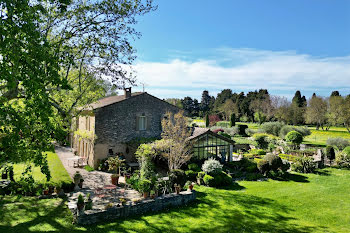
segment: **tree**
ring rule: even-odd
[[[202,113],[204,114],[208,113],[210,111],[210,107],[211,97],[208,90],[204,90],[202,94],[200,105],[200,111],[204,112]]]
[[[209,118],[209,114],[206,114],[205,122],[205,126],[208,128],[210,124]]]
[[[105,94],[111,90],[135,84],[136,79],[133,74],[131,65],[136,57],[131,41],[138,38],[142,35],[135,30],[134,26],[137,22],[136,18],[156,9],[152,0],[136,0],[128,1],[124,0],[118,1],[113,0],[85,1],[78,0],[74,1],[66,0],[61,1],[65,3],[64,12],[52,1],[45,1],[44,8],[48,14],[42,16],[42,20],[39,26],[46,37],[50,42],[55,55],[59,58],[60,72],[60,77],[65,80],[71,85],[72,89],[61,93],[59,88],[55,86],[49,87],[50,104],[57,109],[57,113],[61,119],[66,121],[61,124],[66,127],[70,125],[70,120],[81,107],[94,101],[101,97],[101,88]],[[60,105],[60,97],[63,93],[70,100]],[[109,87],[109,91],[105,89]]]
[[[193,99],[190,97],[185,97],[181,102],[184,110],[191,116],[198,116],[199,105],[198,104],[198,100],[194,99]]]
[[[323,126],[327,123],[327,111],[328,105],[326,101],[322,98],[315,95],[309,101],[309,103],[305,113],[306,118],[306,122],[312,124],[316,124],[316,129],[318,130],[321,126],[323,130]]]
[[[169,147],[164,154],[168,162],[168,166],[170,171],[176,169],[180,169],[182,165],[189,161],[192,156],[192,148],[191,143],[187,140],[191,135],[191,133],[187,126],[187,121],[182,112],[177,112],[179,113],[174,114],[167,112],[165,117],[162,121],[162,139],[163,139],[169,142]]]
[[[331,96],[329,99],[329,106],[327,115],[328,117],[328,121],[330,124],[331,125],[340,125],[344,122],[342,121],[343,111],[344,101],[343,97],[339,96]]]
[[[215,98],[214,108],[216,111],[220,111],[220,107],[227,101],[225,100],[231,99],[232,95],[232,90],[230,89],[225,89],[223,90],[219,93],[218,94],[216,100]]]
[[[340,96],[340,95],[339,91],[332,91],[331,96]]]
[[[231,100],[233,99],[227,99],[224,104],[220,106],[219,110],[223,113],[224,116],[226,121],[228,121],[230,119],[230,115],[233,113],[238,112],[238,110],[237,105]]]
[[[255,112],[254,116],[254,120],[260,124],[258,125],[260,125],[266,121],[266,115],[260,111],[256,112]]]
[[[47,15],[47,13],[41,4],[47,1],[12,0],[10,1],[1,1],[0,8],[1,19],[0,24],[0,123],[0,164],[5,161],[9,163],[26,162],[31,162],[40,167],[42,172],[50,180],[50,173],[48,169],[46,157],[42,152],[51,148],[51,143],[54,132],[50,119],[53,115],[47,92],[47,87],[67,88],[67,82],[61,78],[59,74],[60,64],[59,58],[52,47],[52,43],[47,39],[40,26],[44,22],[42,17]],[[64,1],[54,1],[58,10],[64,10]],[[31,171],[30,164],[25,171]]]
[[[232,113],[230,119],[230,127],[231,127],[235,126],[236,118],[236,117],[235,113]]]

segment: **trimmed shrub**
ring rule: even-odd
[[[220,121],[216,123],[216,126],[223,127],[227,128],[230,127],[230,123],[226,121]]]
[[[205,184],[206,185],[210,186],[214,186],[215,184],[214,177],[210,175],[206,174],[203,178],[203,180]]]
[[[344,153],[349,156],[350,156],[350,146],[346,146],[348,147],[344,148],[343,153]]]
[[[179,169],[175,169],[171,171],[170,172],[169,176],[173,184],[175,184],[175,183],[179,185],[184,186],[185,183],[187,179],[186,175],[184,171]]]
[[[202,166],[202,170],[207,174],[215,175],[216,174],[220,173],[222,171],[223,165],[218,161],[214,159],[210,158],[211,159],[206,160]]]
[[[266,151],[262,149],[253,149],[249,150],[249,154],[250,153],[254,155],[266,155]]]
[[[185,174],[187,178],[187,180],[194,181],[196,181],[197,173],[199,173],[192,170],[188,170],[184,172],[186,173]]]
[[[229,128],[223,127],[214,126],[209,129],[213,131],[213,132],[218,129],[222,129],[224,132],[225,133],[231,136],[232,137],[238,134],[238,129],[237,127],[233,127]]]
[[[269,134],[271,134],[279,137],[281,129],[286,125],[282,122],[267,122],[261,125],[261,130],[266,133]]]
[[[350,154],[348,154],[343,151],[342,152],[338,152],[336,155],[336,164],[340,167],[346,168],[350,168]]]
[[[308,157],[300,156],[301,157],[297,157],[296,162],[293,163],[291,167],[293,171],[304,173],[311,173],[315,171],[316,167],[316,162],[314,162],[312,157]]]
[[[236,118],[235,114],[233,112],[230,117],[230,127],[235,126]]]
[[[267,149],[269,142],[268,144],[268,139],[266,134],[260,133],[256,133],[258,134],[254,134],[253,137],[255,141],[256,142],[259,149]]]
[[[334,160],[335,158],[335,151],[333,147],[334,146],[326,146],[325,151],[325,153],[328,159],[330,160]]]
[[[214,183],[215,187],[220,187],[227,186],[233,183],[232,178],[231,176],[224,172],[222,172],[214,176]]]
[[[281,138],[285,138],[288,133],[292,131],[296,131],[300,133],[301,135],[305,137],[306,136],[311,135],[311,131],[306,127],[297,127],[286,125],[284,126],[283,126],[281,130],[279,135]]]
[[[286,141],[291,143],[295,145],[300,145],[298,144],[302,143],[303,139],[303,135],[300,133],[296,131],[290,131],[285,137]]]
[[[297,156],[286,154],[279,154],[279,156],[281,159],[293,162],[296,162],[297,158]]]
[[[339,150],[343,150],[345,147],[350,146],[350,144],[349,140],[348,140],[344,138],[338,137],[336,138],[329,138],[326,143],[329,146],[337,147]]]
[[[248,136],[252,136],[258,132],[258,131],[253,129],[247,128],[245,131],[245,132]]]
[[[200,168],[197,164],[193,163],[190,163],[192,164],[188,164],[188,169],[194,171],[198,172],[202,170]]]
[[[271,170],[276,171],[282,167],[283,165],[282,159],[278,156],[273,154],[268,154],[264,156],[264,160],[268,161]]]
[[[270,170],[269,162],[266,160],[261,160],[257,163],[257,167],[260,172],[261,173],[266,176]]]
[[[227,138],[231,139],[231,136],[228,134],[224,132],[219,132],[218,134]]]
[[[238,127],[238,134],[242,136],[247,136],[246,132],[244,131],[249,127],[247,125],[241,124],[236,126]]]

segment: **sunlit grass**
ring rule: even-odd
[[[61,161],[56,153],[50,152],[44,152],[48,155],[47,156],[48,163],[52,178],[51,179],[52,182],[56,182],[63,181],[69,182],[72,180],[71,179],[68,173],[64,167]],[[46,176],[42,173],[41,172],[40,167],[33,167],[32,172],[33,178],[34,176],[35,181],[40,182],[45,182],[46,180]],[[22,173],[24,172],[27,165],[25,164],[14,164],[14,176],[15,180],[21,179],[20,178]]]
[[[131,218],[87,226],[76,226],[71,224],[72,217],[68,210],[60,199],[46,200],[37,200],[33,198],[21,198],[17,200],[13,197],[3,198],[0,202],[0,232],[41,232],[45,231],[60,232],[291,232],[349,232],[350,226],[350,181],[350,170],[324,169],[318,174],[292,174],[287,181],[272,180],[265,182],[244,181],[228,189],[219,189],[195,186],[198,196],[196,203],[178,208],[172,208],[166,212],[148,214]]]

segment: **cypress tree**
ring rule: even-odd
[[[235,115],[236,114],[232,113],[230,119],[230,127],[236,126],[235,125]]]
[[[210,121],[209,120],[209,116],[210,115],[206,114],[205,123],[206,127],[209,127]]]

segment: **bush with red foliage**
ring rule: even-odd
[[[222,129],[217,129],[212,131],[215,133],[224,132],[224,130]]]
[[[214,126],[217,122],[221,121],[220,117],[217,115],[210,115],[209,118],[210,126]]]

